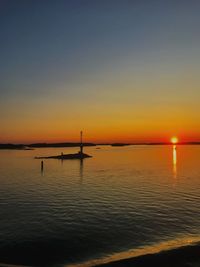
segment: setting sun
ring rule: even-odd
[[[171,140],[172,145],[173,144],[177,144],[178,142],[178,138],[176,137],[172,137]]]

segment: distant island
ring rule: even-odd
[[[45,148],[68,147],[80,147],[80,143],[74,143],[69,142],[65,143],[42,143],[24,144],[0,144],[0,149],[11,149],[26,150],[30,150],[36,148]],[[96,144],[90,143],[83,143],[83,146],[96,146]]]
[[[32,150],[33,148],[32,149],[29,145],[19,144],[0,144],[0,149],[7,149],[22,150]]]
[[[128,146],[132,144],[122,143],[114,143],[110,145],[113,146],[118,146],[116,147],[121,146],[119,147],[124,146]]]
[[[26,150],[31,150],[35,148],[47,148],[66,147],[80,147],[80,143],[68,142],[64,143],[43,143],[23,144],[9,144],[11,143],[4,144],[0,144],[0,149],[7,149]],[[172,143],[170,142],[142,142],[140,143],[97,143],[98,144],[92,143],[83,143],[84,148],[85,147],[100,146],[102,145],[103,146],[107,145],[115,147],[120,147],[132,145],[172,145]],[[178,145],[200,145],[200,142],[179,142]]]

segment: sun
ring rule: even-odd
[[[173,144],[177,144],[178,142],[178,138],[174,136],[174,137],[171,138],[171,143]]]

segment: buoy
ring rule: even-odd
[[[41,171],[43,171],[44,167],[44,163],[45,162],[41,161]]]

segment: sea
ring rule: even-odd
[[[119,147],[108,146],[85,147],[83,151],[93,157],[82,160],[70,160],[44,159],[44,166],[41,170],[41,160],[34,158],[38,156],[49,156],[77,152],[79,148],[39,148],[32,150],[0,150],[0,266],[38,266],[59,267],[68,266],[72,267],[83,266],[89,267],[108,262],[189,245],[200,241],[200,145],[134,145]]]

